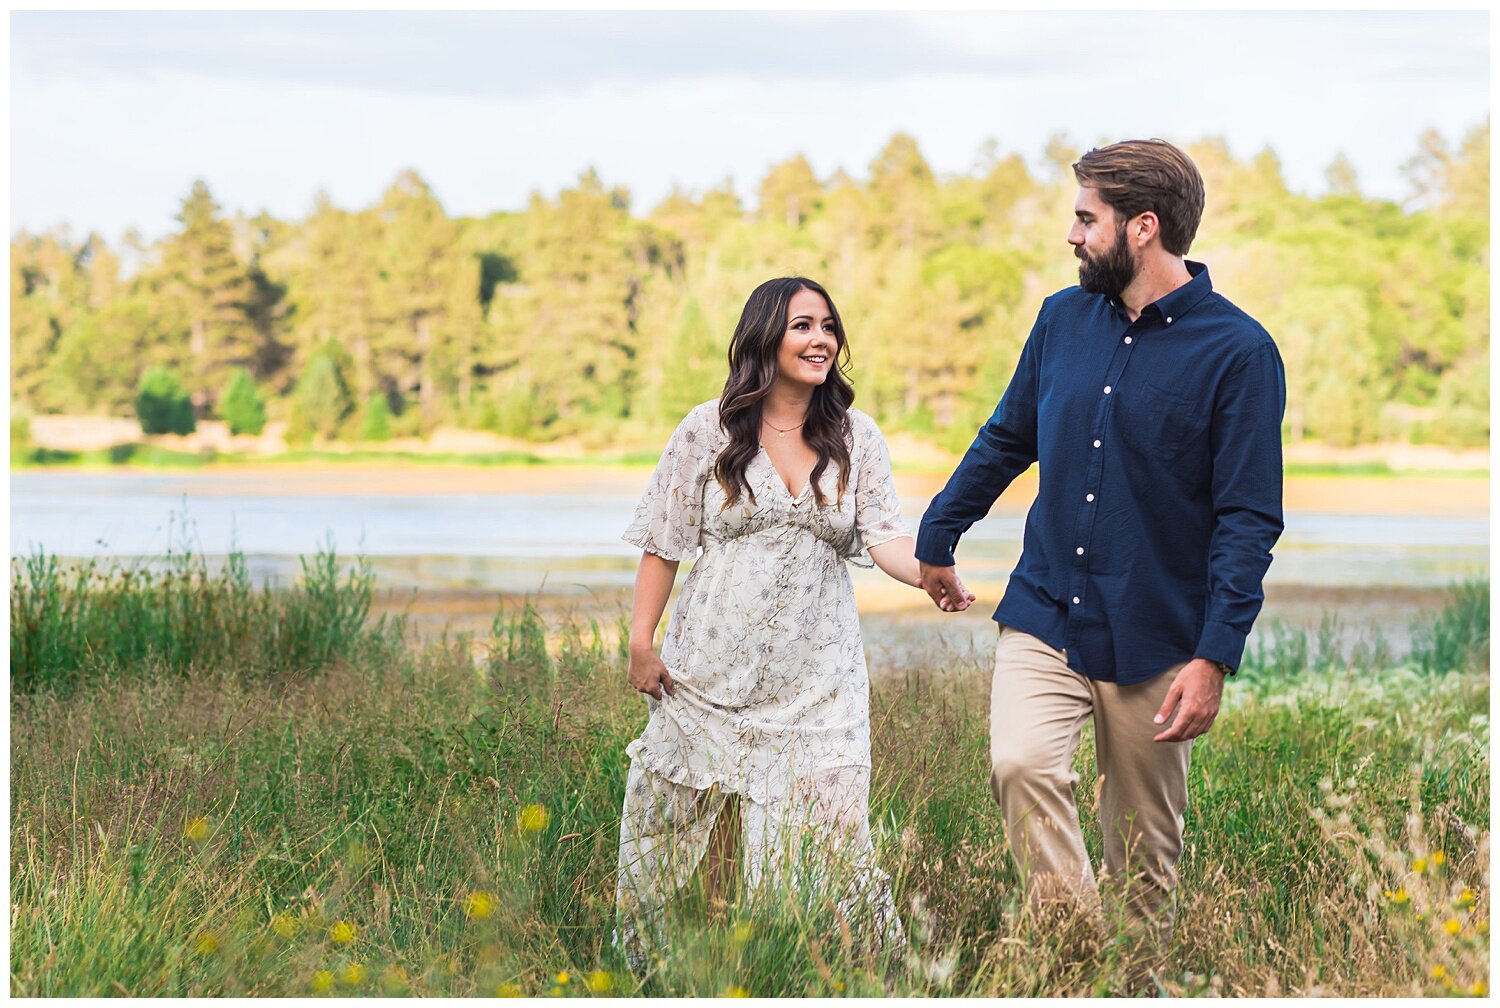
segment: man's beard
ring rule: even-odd
[[[1081,245],[1075,254],[1080,258],[1079,273],[1079,284],[1084,291],[1118,298],[1134,279],[1138,271],[1136,263],[1130,254],[1125,235],[1125,228],[1117,230],[1116,241],[1104,253],[1092,259],[1083,258]]]

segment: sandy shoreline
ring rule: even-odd
[[[508,594],[482,589],[425,588],[418,590],[377,589],[373,614],[406,615],[410,627],[420,638],[431,639],[442,634],[471,633],[478,642],[489,638],[494,620],[501,613],[516,615],[528,601],[552,627],[574,620],[586,628],[590,620],[597,620],[606,638],[612,641],[619,620],[630,613],[630,589],[597,591],[588,596],[553,594]],[[1448,589],[1413,587],[1333,587],[1313,585],[1268,584],[1265,588],[1266,600],[1259,627],[1273,620],[1292,626],[1317,628],[1327,616],[1353,627],[1381,627],[1400,638],[1417,615],[1442,609],[1448,598]],[[946,628],[959,635],[984,635],[992,623],[991,614],[1004,586],[983,584],[972,585],[981,601],[964,614],[939,613],[923,595],[905,586],[880,581],[856,586],[857,603],[862,617],[904,625],[921,624],[935,630]]]

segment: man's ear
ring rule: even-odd
[[[1131,221],[1128,231],[1131,238],[1138,248],[1143,248],[1159,235],[1160,228],[1158,216],[1153,211],[1147,210],[1138,215]]]

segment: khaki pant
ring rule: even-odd
[[[1147,926],[1161,940],[1169,933],[1172,919],[1171,896],[1177,882],[1191,741],[1167,743],[1152,741],[1165,727],[1152,721],[1181,665],[1142,683],[1124,686],[1087,679],[1066,666],[1066,653],[1014,628],[1001,627],[991,701],[991,782],[1032,905],[1061,899],[1092,911],[1100,906],[1095,878],[1082,838],[1074,792],[1078,778],[1072,763],[1083,724],[1094,717],[1099,779],[1098,815],[1103,833],[1104,875],[1125,880],[1130,923]]]

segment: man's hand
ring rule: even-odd
[[[965,610],[977,597],[965,588],[957,575],[955,566],[940,567],[919,563],[919,584],[928,594],[939,608],[946,612],[956,612]]]
[[[654,649],[648,648],[638,649],[632,648],[630,654],[627,681],[633,688],[660,701],[663,691],[668,695],[673,695],[674,683],[668,670]]]
[[[1170,718],[1175,707],[1177,713],[1171,727],[1153,737],[1155,742],[1171,742],[1191,740],[1207,732],[1213,723],[1219,710],[1224,674],[1214,662],[1201,658],[1194,658],[1179,671],[1169,689],[1162,705],[1153,720],[1157,724],[1165,724]]]

